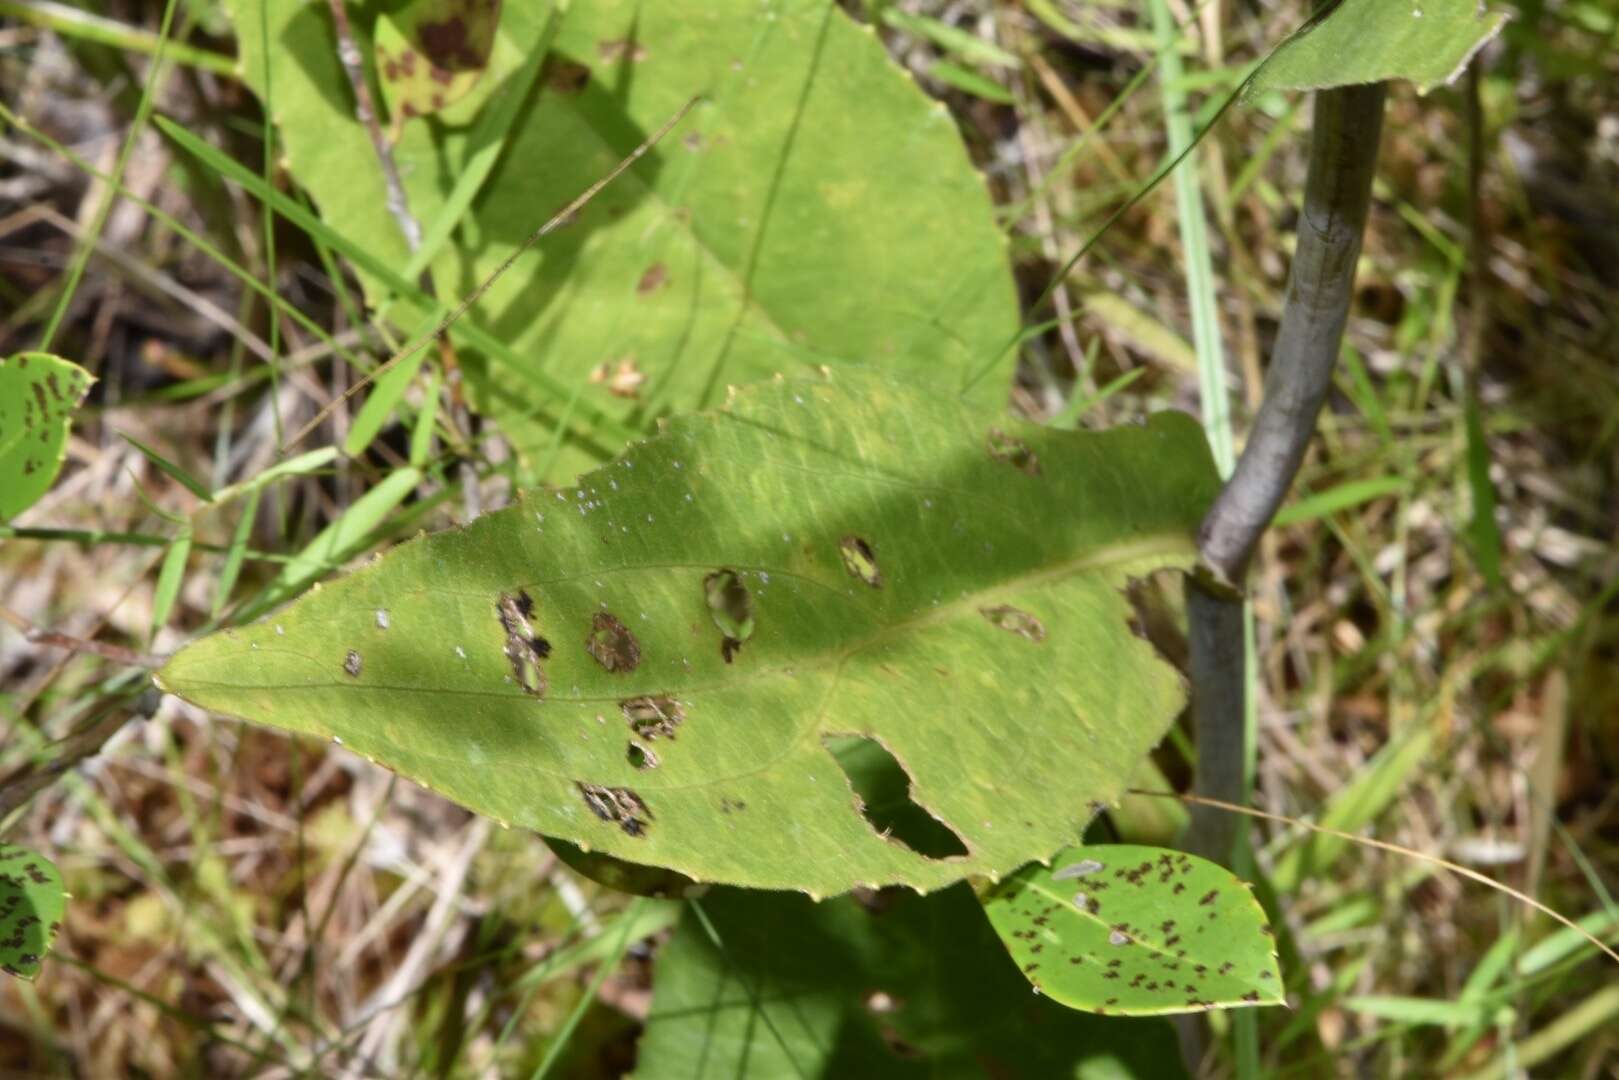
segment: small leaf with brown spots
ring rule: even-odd
[[[31,980],[38,974],[43,959],[53,945],[65,911],[66,897],[60,873],[50,861],[27,849],[0,842],[0,969],[10,975]]]
[[[53,355],[35,352],[0,359],[0,523],[7,521],[38,500],[50,488],[60,470],[72,417],[95,379],[77,365]]]
[[[1127,1015],[1148,1015],[1282,1003],[1276,956],[1262,929],[1268,926],[1264,913],[1242,881],[1214,863],[1183,854],[1130,845],[1104,845],[1067,849],[1054,857],[1050,868],[1034,863],[982,893],[983,906],[1013,959],[1020,963],[1039,952],[1070,959],[1040,980],[1041,992],[1073,1008]],[[1105,870],[1118,877],[1107,922],[1081,902],[1088,878]],[[1222,932],[1198,937],[1196,945],[1178,950],[1174,928],[1185,920],[1201,920],[1212,911]],[[1197,984],[1178,986],[1168,975],[1187,965],[1197,977]],[[1049,918],[1029,919],[1030,903],[1058,905]],[[1169,867],[1191,885],[1178,893],[1160,871]]]

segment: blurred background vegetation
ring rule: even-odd
[[[261,473],[284,435],[354,382],[358,372],[298,325],[281,320],[276,373],[251,354],[272,333],[263,303],[192,239],[202,236],[350,348],[387,355],[353,313],[353,282],[312,238],[281,222],[270,259],[259,205],[141,122],[118,199],[102,222],[103,185],[141,108],[164,5],[147,0],[68,4],[0,3],[0,352],[34,347],[65,289],[77,251],[92,251],[53,346],[98,376],[57,487],[0,538],[0,778],[26,776],[38,747],[77,731],[107,739],[98,753],[8,815],[8,838],[54,857],[74,897],[55,958],[38,984],[0,981],[0,1075],[525,1075],[552,1053],[564,1075],[613,1076],[630,1066],[655,960],[656,922],[586,1000],[624,902],[564,867],[536,837],[504,831],[345,752],[222,721],[141,691],[144,675],[115,657],[52,650],[24,640],[31,625],[140,652],[168,652],[214,617],[230,523],[201,522],[189,575],[165,595],[157,573],[188,493],[124,434],[215,487]],[[1494,0],[1514,18],[1468,76],[1425,97],[1394,87],[1344,363],[1306,469],[1257,569],[1259,735],[1256,804],[1421,849],[1487,871],[1617,941],[1619,934],[1619,250],[1619,8],[1609,0]],[[1503,898],[1418,863],[1265,825],[1254,836],[1260,870],[1281,915],[1291,1009],[1256,1013],[1261,1062],[1274,1075],[1619,1075],[1619,982],[1589,944]],[[1179,110],[1198,128],[1305,13],[1297,4],[1098,0],[872,0],[845,4],[953,115],[995,199],[1026,300],[1167,158]],[[1028,341],[1010,401],[1030,416],[1109,425],[1169,406],[1197,411],[1209,343],[1193,344],[1191,295],[1214,299],[1238,440],[1255,403],[1287,273],[1308,128],[1307,98],[1272,95],[1225,114],[1187,166],[1207,221],[1205,250],[1186,251],[1169,183],[1122,217],[1055,296],[1060,323]],[[256,171],[263,169],[263,114],[233,73],[231,26],[214,0],[185,0],[150,102]],[[355,459],[275,487],[252,525],[242,580],[263,581],[410,452],[403,428]],[[506,446],[463,412],[460,455],[372,534],[370,548],[504,504],[514,484]],[[1177,820],[1161,806],[1126,804],[1118,826],[1139,839],[1168,841]],[[1170,780],[1185,780],[1184,738],[1167,742],[1156,764]],[[340,406],[309,446],[342,441],[352,414]]]

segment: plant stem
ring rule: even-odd
[[[349,20],[344,0],[327,0],[337,36],[337,53],[354,94],[356,118],[369,135],[383,175],[387,208],[398,224],[409,249],[413,252],[421,245],[421,228],[410,212],[402,181],[395,162],[390,144],[382,131],[366,79],[364,63]]]
[[[1195,790],[1204,797],[1241,801],[1244,704],[1241,583],[1263,532],[1282,503],[1305,454],[1330,383],[1353,293],[1354,273],[1370,203],[1385,96],[1383,83],[1325,90],[1316,94],[1308,176],[1290,279],[1261,406],[1235,470],[1208,513],[1200,532],[1201,557],[1213,582],[1191,584],[1188,595],[1195,734],[1199,751]],[[1196,807],[1187,843],[1193,850],[1221,861],[1230,854],[1237,821],[1220,811]]]

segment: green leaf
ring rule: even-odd
[[[37,501],[50,487],[60,470],[72,417],[95,378],[74,363],[46,353],[26,352],[0,359],[0,523],[9,520]]]
[[[570,387],[601,366],[633,361],[647,379],[633,396],[616,395],[610,381],[587,385],[584,404],[632,425],[721,401],[728,384],[855,359],[953,384],[1002,351],[1019,326],[1015,291],[985,185],[968,160],[952,117],[891,62],[877,38],[824,0],[595,0],[572,6],[556,32],[548,60],[489,177],[432,271],[442,297],[464,296],[514,252],[527,234],[605,174],[696,94],[703,100],[679,129],[496,282],[466,318],[543,374]],[[325,222],[385,263],[403,267],[410,256],[387,209],[374,152],[355,120],[324,7],[281,3],[268,12],[275,111],[293,174],[316,200]],[[482,110],[522,69],[547,30],[550,4],[507,5],[485,76],[469,95],[425,124],[406,125],[394,150],[416,220],[437,221],[463,167],[488,151],[471,136]],[[471,359],[466,366],[474,404],[495,417],[530,458],[547,448],[566,399]],[[265,48],[257,0],[232,0],[246,75],[258,80]],[[994,378],[974,385],[978,401],[1001,403],[1014,355],[1007,351]],[[388,287],[362,267],[369,298],[379,304]]]
[[[213,496],[206,485],[152,447],[124,432],[117,433],[162,472],[178,482],[204,503],[213,502]]]
[[[1184,1076],[1173,1029],[1163,1020],[1096,1017],[1068,1010],[1029,992],[964,885],[927,898],[897,891],[814,904],[794,895],[718,890],[696,902],[657,957],[654,997],[638,1053],[638,1080],[678,1077],[999,1077],[1035,1080]]]
[[[166,625],[184,581],[184,576],[193,542],[193,534],[190,526],[184,526],[180,531],[166,553],[161,568],[153,600],[150,637],[154,639],[159,631]]]
[[[1257,73],[1246,94],[1251,99],[1269,90],[1311,90],[1397,79],[1411,80],[1422,94],[1457,77],[1478,50],[1502,30],[1508,16],[1486,10],[1478,0],[1342,0],[1327,16],[1280,45]]]
[[[0,971],[31,981],[38,973],[43,959],[54,943],[66,905],[66,895],[59,871],[48,859],[21,847],[0,843]]]
[[[833,894],[863,884],[945,885],[968,874],[1003,875],[1074,840],[1101,805],[1119,796],[1135,762],[1156,743],[1184,701],[1179,676],[1129,629],[1128,583],[1157,569],[1192,566],[1197,525],[1218,483],[1199,427],[1183,413],[1161,413],[1145,425],[1098,433],[1042,429],[893,378],[849,370],[831,376],[774,380],[739,393],[723,412],[682,418],[611,465],[460,529],[410,542],[262,624],[214,635],[180,652],[160,674],[161,686],[207,708],[304,733],[331,737],[482,813],[633,862],[671,868],[698,880]],[[858,805],[837,741],[848,736],[877,743],[908,776],[908,795],[969,853],[940,860],[880,834]]]
[[[1069,848],[1054,856],[1050,866],[1034,864],[988,890],[983,901],[989,918],[1019,968],[1039,991],[1070,1007],[1101,1013],[1141,1016],[1284,1003],[1273,935],[1262,909],[1243,882],[1221,866],[1200,858],[1159,848],[1130,845],[1101,845]]]

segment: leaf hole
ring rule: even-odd
[[[660,738],[674,739],[676,731],[685,719],[683,707],[677,700],[667,696],[646,695],[620,701],[620,709],[633,733],[639,738],[650,741]]]
[[[704,576],[705,600],[714,623],[721,633],[721,655],[726,664],[732,663],[743,645],[754,633],[755,625],[752,595],[739,574],[731,569],[723,568]]]
[[[640,663],[641,653],[638,641],[626,625],[610,612],[596,612],[592,618],[592,628],[586,640],[586,649],[609,673],[627,673],[633,671]]]
[[[990,428],[986,442],[987,451],[992,459],[1009,465],[1030,476],[1037,476],[1041,474],[1041,467],[1037,455],[1033,453],[1024,441],[997,428]]]
[[[981,614],[994,626],[1036,643],[1044,642],[1046,636],[1046,630],[1041,620],[1030,613],[1010,605],[1000,604],[979,609]]]
[[[575,782],[576,786],[589,810],[603,821],[617,825],[623,832],[632,837],[643,837],[653,816],[642,798],[631,789],[624,787],[611,787]]]
[[[883,580],[873,547],[866,539],[853,535],[845,535],[839,542],[840,555],[846,571],[852,576],[873,588],[882,588]]]
[[[845,775],[856,797],[857,808],[874,831],[884,838],[895,841],[926,858],[941,859],[969,855],[969,850],[959,835],[911,797],[911,779],[899,762],[881,742],[870,737],[823,735],[823,743]]]
[[[654,751],[635,742],[631,742],[627,744],[626,759],[631,766],[639,770],[646,770],[656,768],[660,763],[658,756]]]
[[[513,678],[524,691],[536,697],[543,698],[548,690],[548,680],[540,664],[551,652],[550,642],[536,632],[530,621],[534,611],[533,600],[526,591],[520,590],[515,594],[501,594],[496,603],[497,617],[505,636],[504,652],[509,662]]]

